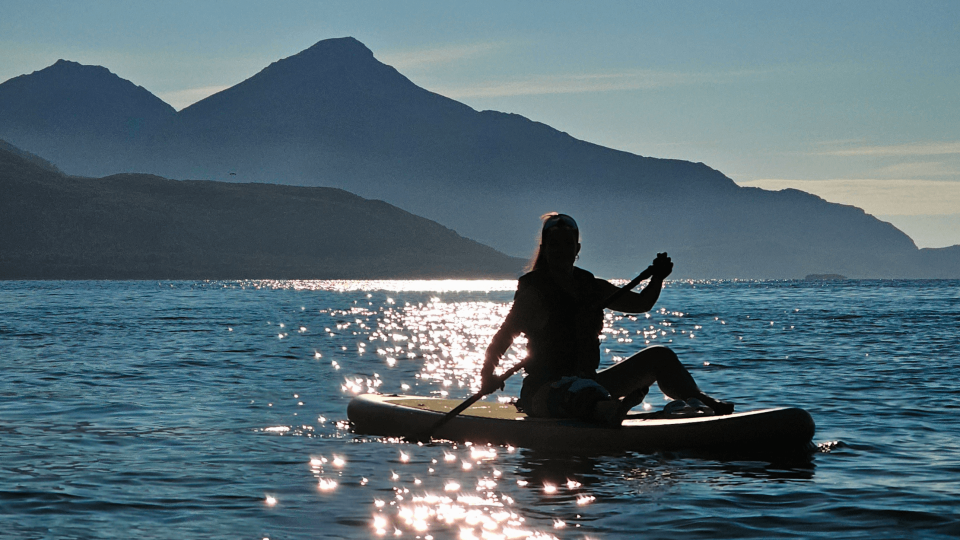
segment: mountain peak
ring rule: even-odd
[[[77,114],[92,114],[99,117],[98,110],[140,109],[135,113],[131,112],[134,117],[154,117],[163,118],[175,114],[175,110],[145,89],[99,65],[86,65],[64,59],[60,59],[52,65],[27,75],[22,75],[0,84],[0,112],[6,106],[11,108],[10,114],[21,116],[29,125],[36,122],[36,114],[54,119],[59,115],[64,115],[68,118],[77,119]],[[72,109],[79,106],[88,110],[84,113]]]
[[[369,66],[380,63],[374,58],[373,52],[362,43],[354,38],[349,37],[321,40],[312,46],[296,54],[274,63],[273,65],[283,64],[302,67],[308,66],[312,69],[333,69],[347,67],[354,69],[363,66]]]
[[[349,37],[333,38],[322,40],[305,50],[301,54],[306,52],[321,53],[342,56],[340,55],[355,57],[373,57],[373,52],[357,39]]]
[[[54,64],[35,73],[40,74],[55,75],[78,76],[78,75],[97,76],[103,77],[108,76],[119,78],[107,68],[99,65],[86,65],[76,62],[63,59],[59,59]]]
[[[141,133],[150,133],[176,116],[175,110],[145,89],[113,73],[105,67],[86,65],[62,59],[46,68],[0,83],[0,137],[20,148],[43,156],[70,173],[97,174],[127,169],[126,161]],[[97,165],[90,168],[87,159],[97,159]]]
[[[258,118],[273,110],[300,110],[294,119],[295,124],[304,125],[304,118],[310,116],[312,125],[319,121],[331,121],[330,112],[344,109],[371,110],[379,107],[364,99],[399,101],[409,98],[410,94],[428,94],[392,68],[378,61],[370,49],[352,36],[322,40],[296,54],[276,61],[245,81],[196,103],[180,111],[180,117],[189,120],[214,116],[218,118],[234,119],[248,116],[253,110]],[[305,103],[311,103],[315,106],[305,112],[301,106]],[[220,129],[235,129],[218,123]]]

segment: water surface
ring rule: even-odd
[[[509,308],[515,282],[0,282],[0,536],[20,538],[637,538],[953,538],[959,536],[960,463],[957,330],[960,326],[960,281],[670,282],[653,314],[636,316],[608,315],[603,360],[612,363],[651,343],[672,346],[706,391],[736,402],[740,410],[787,405],[805,407],[817,422],[818,453],[800,460],[743,460],[668,453],[582,456],[438,443],[423,446],[351,433],[346,418],[347,401],[359,391],[466,397],[476,390],[483,349]],[[517,375],[497,397],[517,396],[520,380]],[[667,403],[654,388],[644,406],[653,409]],[[524,355],[518,341],[505,363]]]

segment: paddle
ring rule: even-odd
[[[429,429],[415,437],[407,439],[416,442],[427,442],[437,430],[487,394],[482,390],[471,396],[432,425]],[[595,305],[591,309],[604,309],[612,303],[634,288],[641,282],[653,276],[653,266],[651,265],[628,283]],[[524,367],[525,362],[519,362],[500,376],[494,388],[502,386],[505,381]],[[666,253],[660,253],[657,258],[665,257]]]

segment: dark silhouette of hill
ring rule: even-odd
[[[16,147],[1,139],[0,140],[0,150],[6,151],[14,154],[37,166],[56,173],[62,173],[62,171],[52,163],[32,153],[28,152]]]
[[[338,187],[369,198],[381,199],[450,227],[464,235],[516,256],[532,251],[540,213],[555,210],[573,214],[581,224],[584,241],[581,264],[604,275],[627,276],[644,268],[658,251],[668,251],[677,264],[674,277],[798,278],[815,273],[837,273],[853,277],[924,277],[930,275],[960,275],[960,262],[951,251],[922,253],[904,233],[854,207],[838,205],[793,189],[776,192],[740,187],[723,174],[701,163],[645,157],[594,145],[518,115],[475,109],[417,86],[393,68],[377,61],[372,52],[354,38],[324,40],[300,53],[275,62],[247,80],[142,129],[124,154],[108,150],[73,153],[79,157],[67,163],[9,136],[12,143],[49,157],[69,173],[93,175],[136,170],[171,177]],[[30,137],[42,140],[44,129],[36,128]],[[9,131],[0,119],[0,138]]]
[[[69,177],[35,164],[11,152],[0,150],[0,257],[0,279],[166,279],[307,278],[516,277],[524,262],[462,237],[451,230],[380,201],[367,200],[339,189],[196,181],[177,181],[146,174],[122,174],[99,178]]]
[[[960,272],[960,244],[945,248],[926,248],[920,249],[920,265],[923,270],[922,275],[924,278],[935,279],[957,279]]]

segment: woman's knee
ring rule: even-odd
[[[680,364],[680,360],[676,353],[666,346],[657,345],[646,348],[639,353],[660,365],[667,367]]]

